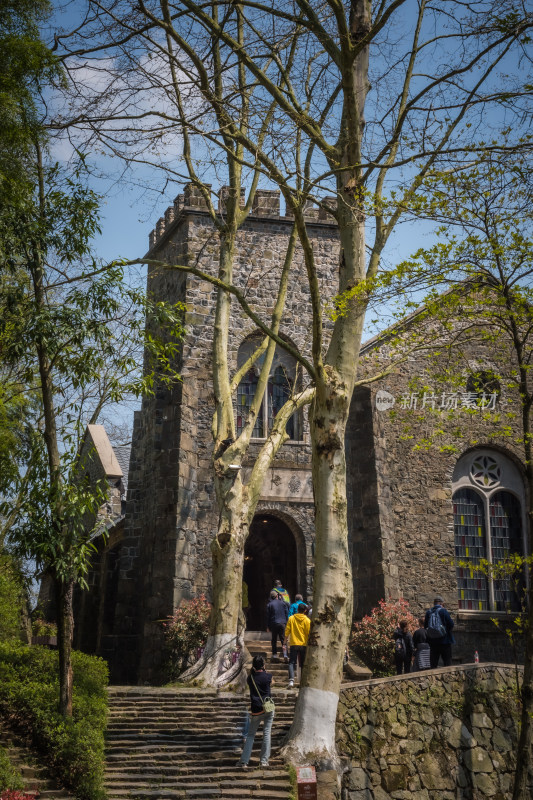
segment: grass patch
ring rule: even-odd
[[[291,764],[287,764],[286,767],[288,773],[291,786],[291,790],[289,800],[297,800],[298,791],[297,786],[297,775],[295,767]]]

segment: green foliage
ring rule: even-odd
[[[17,791],[23,789],[24,783],[19,772],[11,763],[7,752],[4,748],[0,747],[0,791],[2,794],[0,800],[4,800],[4,794],[5,790],[10,790]]]
[[[171,681],[176,678],[186,669],[190,657],[195,658],[195,651],[204,645],[208,636],[211,605],[206,599],[204,595],[200,596],[191,600],[182,602],[178,609],[163,624],[165,639],[166,661],[168,677]]]
[[[297,775],[295,767],[291,764],[287,764],[286,768],[289,778],[291,788],[290,791],[289,800],[297,800],[298,790],[297,779]]]
[[[48,15],[50,8],[49,0],[3,0],[0,10],[0,202],[13,204],[23,197],[27,188],[27,175],[28,159],[35,139],[44,137],[40,122],[38,95],[41,83],[50,81],[55,77],[60,78],[61,72],[55,57],[40,39],[39,24]]]
[[[104,734],[107,714],[107,698],[105,689],[107,682],[107,665],[100,659],[77,652],[73,653],[74,688],[73,693],[73,718],[63,718],[57,710],[58,680],[58,654],[45,648],[3,643],[0,647],[0,711],[14,726],[30,735],[34,744],[46,757],[49,767],[67,787],[83,800],[97,800],[103,797]]]
[[[0,549],[0,642],[21,639],[23,615],[27,612],[25,606],[27,600],[23,576],[17,562],[12,555]]]
[[[531,268],[533,257],[533,189],[529,156],[489,150],[471,155],[472,159],[444,170],[428,172],[423,184],[424,194],[419,197],[416,214],[437,223],[440,241],[429,247],[419,249],[412,257],[381,277],[379,292],[397,292],[399,312],[407,294],[426,304],[424,314],[412,320],[411,328],[420,327],[427,337],[426,371],[413,391],[466,392],[480,399],[460,408],[461,417],[483,421],[487,441],[493,436],[514,450],[520,447],[526,464],[531,461],[533,391],[531,310],[533,303],[533,286]],[[481,437],[469,434],[471,425],[450,427],[453,416],[445,409],[425,408],[425,436],[414,444],[415,449],[437,448],[442,453],[454,453],[479,444]],[[404,440],[410,437],[409,420],[420,414],[420,408],[407,408],[400,415],[405,425]],[[495,405],[484,403],[493,391],[498,397]],[[477,366],[472,363],[473,349],[480,353]],[[521,143],[526,153],[531,144],[530,138]],[[508,141],[503,131],[502,144]]]
[[[350,644],[351,649],[366,665],[376,677],[394,674],[394,658],[393,635],[401,620],[406,620],[411,633],[418,627],[417,621],[410,611],[408,602],[402,598],[396,601],[388,601],[380,600],[378,605],[359,622],[354,623]]]
[[[106,500],[107,481],[95,479],[90,472],[92,454],[82,447],[86,422],[95,423],[106,405],[153,391],[155,371],[160,383],[177,381],[174,365],[182,334],[182,306],[150,301],[140,290],[126,286],[124,270],[119,263],[103,266],[92,257],[91,238],[99,231],[98,197],[82,183],[83,166],[71,178],[64,175],[57,166],[41,167],[42,192],[35,179],[24,203],[3,208],[0,214],[0,370],[7,376],[11,399],[2,419],[2,398],[0,394],[0,458],[7,464],[0,478],[0,513],[8,517],[18,510],[9,527],[9,536],[24,556],[32,556],[42,568],[51,566],[56,577],[83,583],[94,549],[92,537],[97,512]],[[42,376],[44,370],[52,385],[53,398],[45,415]],[[60,467],[51,467],[51,450],[55,446]],[[139,368],[145,343],[148,351],[143,375]],[[165,331],[165,340],[149,331],[148,325]],[[23,398],[21,410],[16,407],[14,398]],[[22,413],[25,424],[16,428]]]

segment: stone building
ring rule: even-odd
[[[486,576],[468,567],[483,559],[491,563],[501,562],[507,552],[527,552],[527,490],[520,433],[518,393],[505,378],[512,371],[512,356],[504,343],[497,345],[456,333],[454,369],[441,370],[437,361],[423,350],[410,356],[406,363],[380,382],[355,390],[347,433],[347,456],[355,617],[361,617],[382,598],[405,597],[416,615],[430,605],[435,594],[442,595],[456,622],[454,657],[463,662],[473,661],[476,649],[481,659],[507,661],[512,658],[504,632],[523,602],[523,581]],[[361,373],[385,365],[390,355],[385,336],[363,346]],[[428,341],[437,334],[428,328]]]
[[[75,619],[80,622],[75,626],[74,647],[90,652],[99,652],[103,621],[107,612],[104,608],[104,601],[108,606],[111,600],[108,594],[107,599],[100,593],[100,574],[102,569],[109,567],[109,561],[105,561],[105,556],[114,543],[123,538],[124,512],[127,489],[127,477],[129,458],[129,449],[122,447],[112,447],[103,425],[89,424],[84,432],[79,461],[81,473],[89,476],[93,483],[104,482],[106,499],[96,514],[85,518],[86,530],[95,529],[91,536],[96,549],[88,576],[89,591],[75,591]],[[49,619],[56,619],[56,602],[54,584],[50,574],[46,572],[42,575],[39,593],[39,605]],[[106,533],[105,538],[100,534],[103,529]]]
[[[511,587],[452,565],[453,556],[498,558],[506,549],[522,551],[525,539],[525,487],[519,449],[500,431],[498,421],[486,413],[488,403],[511,410],[517,401],[502,390],[488,394],[467,387],[473,375],[502,371],[497,356],[479,346],[470,352],[464,367],[464,386],[440,387],[440,393],[413,390],[413,376],[429,384],[429,364],[423,355],[414,356],[383,382],[356,389],[347,434],[349,516],[356,617],[367,613],[381,598],[405,596],[416,614],[429,606],[436,591],[444,596],[458,623],[456,659],[471,661],[474,652],[504,658],[505,639],[489,620],[496,615],[507,621],[517,602]],[[162,622],[183,599],[210,591],[210,543],[218,523],[210,461],[213,400],[210,364],[215,293],[210,285],[184,272],[153,266],[148,271],[148,288],[154,297],[185,304],[186,333],[176,366],[183,380],[172,388],[159,385],[135,415],[124,525],[101,549],[92,577],[92,597],[77,616],[77,644],[98,653],[110,662],[112,681],[133,682],[156,679],[161,662]],[[293,596],[297,590],[309,598],[312,592],[314,535],[309,436],[305,412],[289,423],[290,440],[282,448],[268,474],[246,547],[243,579],[249,588],[249,629],[265,629],[264,603],[275,578],[280,578]],[[290,217],[280,215],[279,193],[259,190],[251,213],[239,232],[236,279],[255,311],[266,316],[272,310],[278,278],[292,224]],[[150,238],[150,258],[170,264],[194,264],[214,274],[218,263],[217,234],[199,193],[189,185],[158,223]],[[283,335],[303,353],[310,351],[309,300],[301,252],[296,252],[282,329]],[[322,208],[309,210],[309,226],[325,294],[335,292],[338,257],[338,233],[332,217]],[[277,351],[250,455],[257,449],[289,382],[296,379],[295,363],[284,352]],[[234,370],[246,360],[258,331],[235,303],[230,336],[230,365]],[[386,339],[378,339],[364,347],[362,369],[369,371],[373,362],[388,359]],[[253,370],[238,387],[235,409],[237,428],[254,387]],[[438,444],[420,448],[435,428],[442,430]],[[219,213],[224,214],[224,194],[222,190]]]

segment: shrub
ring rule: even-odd
[[[183,601],[179,607],[163,624],[165,636],[166,663],[169,680],[176,679],[187,667],[190,656],[196,661],[196,651],[205,645],[208,635],[211,606],[203,594],[196,598],[188,601]]]
[[[30,736],[35,746],[46,756],[47,764],[53,774],[81,800],[98,800],[105,796],[103,788],[104,751],[104,735],[107,713],[107,665],[100,659],[73,651],[73,718],[63,718],[58,711],[58,653],[42,647],[3,642],[0,646],[0,711],[14,727]]]
[[[403,599],[389,602],[380,599],[378,606],[374,609],[359,622],[354,623],[350,644],[353,651],[372,671],[377,676],[389,675],[394,673],[394,658],[393,635],[401,620],[407,620],[410,633],[418,627],[417,621],[410,611],[408,602]]]
[[[19,771],[11,764],[7,751],[2,747],[0,747],[0,800],[3,800],[10,793],[6,790],[21,790],[24,785]]]
[[[35,800],[35,793],[27,793],[17,790],[9,789],[0,793],[0,800]]]

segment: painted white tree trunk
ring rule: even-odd
[[[290,762],[301,764],[312,763],[328,769],[336,768],[338,764],[335,742],[335,723],[342,672],[343,659],[352,617],[352,578],[348,547],[344,437],[349,401],[343,386],[337,386],[333,377],[328,391],[319,398],[319,392],[312,406],[311,428],[316,520],[315,567],[315,580],[313,592],[313,615],[300,691],[288,743],[282,752]]]

